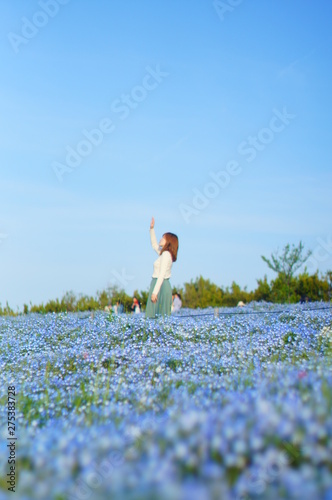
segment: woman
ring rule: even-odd
[[[154,265],[153,272],[146,309],[146,317],[154,318],[158,315],[171,315],[172,297],[172,290],[169,281],[172,265],[177,259],[178,245],[178,237],[172,233],[165,233],[162,237],[158,245],[154,229],[154,218],[152,217],[150,228],[150,236],[153,249],[158,253],[159,257],[155,260]]]
[[[135,297],[133,297],[133,302],[131,307],[131,311],[134,313],[140,313],[140,305],[138,299]]]
[[[175,313],[179,311],[181,309],[182,305],[181,295],[179,293],[175,293],[172,306],[172,312]]]

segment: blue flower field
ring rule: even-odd
[[[104,312],[33,315],[0,318],[1,401],[4,411],[1,415],[0,499],[47,500],[102,500],[106,499],[143,500],[267,499],[332,500],[332,309],[330,304],[279,305],[252,303],[242,308],[222,308],[216,317],[213,308],[197,311],[183,309],[179,315],[155,320],[145,319],[144,314],[111,316]],[[15,386],[16,410],[16,493],[7,490],[8,459],[7,388]]]

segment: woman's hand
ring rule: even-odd
[[[157,302],[158,296],[156,294],[152,294],[151,296],[151,300],[153,303]]]
[[[150,225],[150,229],[153,229],[155,224],[155,221],[153,217],[152,217]]]

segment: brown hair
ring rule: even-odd
[[[170,252],[172,257],[172,261],[175,262],[177,259],[177,255],[179,243],[178,242],[178,238],[175,234],[168,232],[163,235],[167,241],[161,250],[160,255],[165,251],[169,251]]]

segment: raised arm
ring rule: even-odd
[[[153,216],[150,225],[150,236],[152,248],[158,253],[158,256],[160,253],[159,246],[157,241],[154,229],[154,224],[155,222]]]

